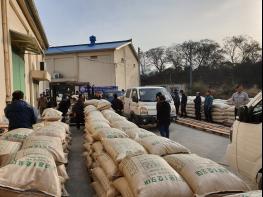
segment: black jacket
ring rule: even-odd
[[[64,99],[59,103],[58,110],[61,111],[63,114],[64,117],[68,111],[68,110],[70,106],[70,102],[67,101],[69,100]]]
[[[15,129],[18,128],[32,128],[32,125],[36,123],[37,119],[36,115],[35,115],[33,107],[29,105],[29,104],[22,100],[15,100],[17,101],[12,101],[12,103],[7,105],[7,106],[4,111],[5,111],[5,115],[9,121],[9,130]]]
[[[186,105],[187,103],[187,96],[184,94],[182,94],[181,103],[181,105]]]
[[[159,125],[170,125],[171,120],[170,119],[171,108],[169,103],[165,101],[163,102],[159,102],[157,105],[157,120]]]
[[[201,107],[202,101],[201,100],[201,96],[196,96],[196,98],[194,100],[195,105],[195,109],[200,109]]]
[[[119,112],[123,110],[123,102],[121,100],[117,98],[118,99],[113,99],[111,103],[112,103],[112,108],[117,112]]]
[[[178,93],[174,93],[173,98],[174,103],[176,106],[180,105],[180,98]]]
[[[74,105],[72,109],[72,112],[75,113],[76,117],[76,118],[80,119],[84,119],[84,105],[83,101],[79,100],[74,104]]]

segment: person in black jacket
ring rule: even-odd
[[[12,95],[12,102],[6,106],[5,111],[4,109],[5,115],[9,121],[9,130],[11,130],[19,128],[32,128],[32,125],[36,123],[37,119],[37,117],[34,111],[34,108],[28,104],[28,103],[23,100],[24,94],[22,91],[19,90],[15,91],[14,91]]]
[[[196,120],[201,120],[201,107],[202,103],[200,93],[201,92],[197,92],[196,94],[196,98],[194,99],[195,109]]]
[[[70,106],[70,102],[66,95],[63,95],[62,99],[58,106],[58,110],[62,112],[63,113],[62,115],[63,117],[62,122],[65,122],[66,116],[67,113]]]
[[[178,115],[179,114],[180,100],[179,94],[177,89],[176,89],[173,94],[173,99],[176,110],[176,115]]]
[[[73,117],[75,118],[76,124],[77,129],[80,129],[80,124],[84,123],[84,104],[83,99],[81,94],[80,94],[78,99],[76,103],[74,105],[72,109]]]
[[[111,103],[112,103],[112,107],[115,111],[117,113],[120,115],[122,115],[123,107],[124,109],[123,102],[119,99],[118,98],[117,94],[114,94],[114,98]]]
[[[181,96],[181,117],[187,117],[186,109],[187,101],[187,97],[183,90],[180,90]]]
[[[170,118],[171,109],[170,105],[166,100],[165,96],[164,95],[160,95],[159,97],[159,101],[157,111],[157,121],[159,128],[161,136],[168,138],[169,138],[169,134]]]

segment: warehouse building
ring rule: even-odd
[[[0,120],[3,115],[3,110],[5,107],[7,102],[11,102],[11,95],[14,90],[21,90],[24,92],[26,100],[33,105],[36,106],[39,91],[40,82],[44,80],[50,80],[51,78],[48,72],[40,69],[40,65],[43,60],[44,51],[48,48],[48,42],[42,26],[33,0],[0,0],[0,22],[1,26],[0,31],[0,84],[1,82],[0,91]]]
[[[46,51],[45,59],[47,70],[51,75],[52,77],[50,85],[46,83],[46,87],[50,86],[51,90],[56,91],[56,94],[60,93],[64,93],[67,91],[78,91],[83,92],[88,85],[95,85],[95,87],[107,88],[126,89],[130,87],[139,85],[139,64],[137,54],[134,48],[131,40],[97,43],[95,36],[90,36],[90,44],[75,45],[51,47]]]

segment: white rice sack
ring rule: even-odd
[[[103,110],[112,108],[111,107],[111,103],[109,101],[102,99],[101,99],[98,104],[97,107],[98,110]]]
[[[22,144],[19,142],[15,142],[4,140],[0,140],[0,156],[6,155],[10,154],[15,153],[20,150]]]
[[[147,153],[143,146],[142,146],[138,143],[128,138],[116,138],[114,139],[106,139],[102,141],[104,148],[114,161],[114,162],[118,163],[126,157],[129,156],[133,156]]]
[[[251,191],[246,193],[242,193],[233,195],[229,195],[225,197],[262,197],[262,190],[258,190],[256,191]]]
[[[112,138],[129,138],[129,136],[125,133],[122,131],[118,129],[112,128],[104,128],[97,130],[97,131],[92,137],[96,140],[102,141],[103,139]]]
[[[17,129],[11,130],[3,134],[0,138],[0,140],[6,140],[16,142],[20,142],[22,143],[27,137],[33,133],[34,133],[34,130],[26,128],[19,128]]]
[[[178,143],[167,138],[162,137],[158,136],[150,136],[140,139],[138,142],[145,147],[146,150],[151,154],[153,154],[161,156],[172,154],[185,153],[190,153],[190,150]]]
[[[57,121],[62,119],[62,112],[59,111],[55,109],[51,108],[48,108],[44,110],[42,114],[42,119],[48,121]]]
[[[160,157],[156,155],[151,155],[146,154],[132,157],[128,157],[122,161],[119,167],[124,176],[128,182],[135,197],[192,197],[193,193],[187,184],[179,174],[174,170],[172,168],[165,160]]]
[[[249,189],[245,183],[242,180],[222,166],[208,159],[200,157],[194,154],[175,154],[173,155],[169,155],[164,157],[165,160],[183,177],[192,189],[196,196],[204,196],[210,194],[214,194],[224,192],[248,191]]]

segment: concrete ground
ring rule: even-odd
[[[84,157],[82,156],[83,150],[83,133],[84,135],[83,129],[79,130],[76,129],[76,127],[70,127],[72,134],[72,143],[70,149],[69,158],[69,162],[67,167],[67,171],[69,175],[70,179],[67,181],[66,185],[66,189],[71,197],[90,197],[94,196],[94,192],[90,184],[90,177],[86,169]]]

